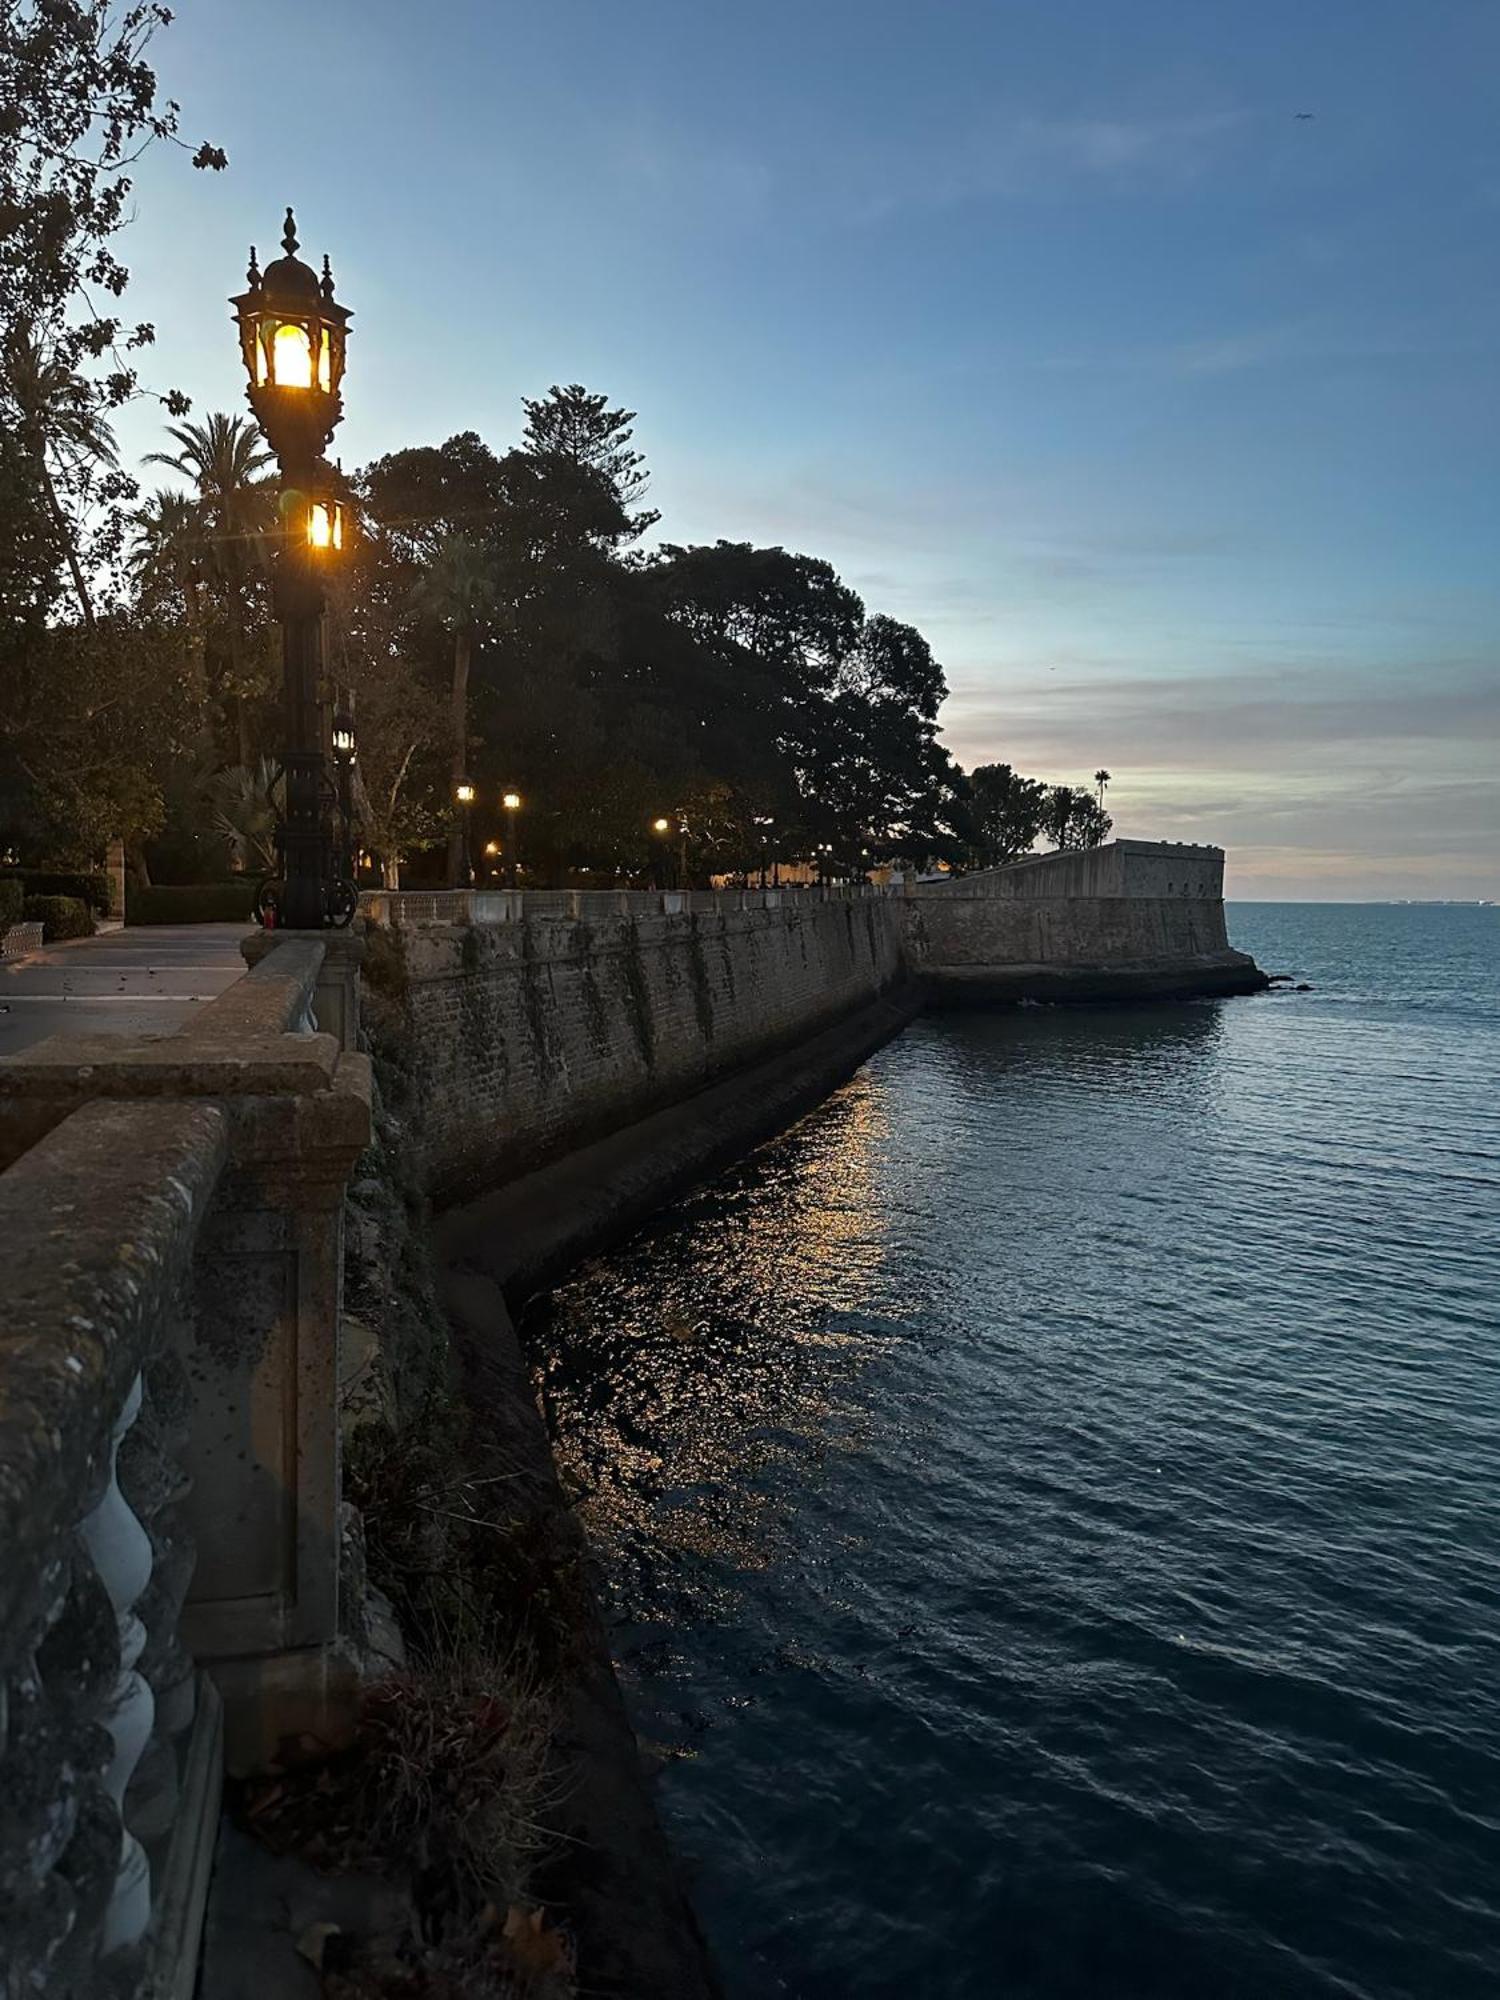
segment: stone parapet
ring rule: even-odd
[[[303,1024],[332,1035],[342,1050],[351,1052],[358,1047],[360,1023],[360,969],[365,953],[365,940],[360,929],[313,931],[255,931],[241,943],[241,953],[253,971],[242,987],[259,978],[271,982],[284,975],[290,980],[302,980],[304,967],[311,961],[315,965]]]
[[[325,944],[290,939],[173,1037],[52,1038],[0,1067],[0,1240],[5,1246],[6,1325],[0,1339],[0,1673],[1,1776],[18,1808],[0,1807],[0,1901],[25,1890],[38,1909],[36,1925],[16,1931],[11,1989],[81,1996],[130,1990],[143,1954],[195,1949],[202,1857],[169,1854],[183,1821],[167,1790],[202,1807],[218,1778],[217,1695],[187,1700],[195,1662],[223,1694],[225,1760],[233,1771],[265,1764],[285,1736],[340,1740],[351,1722],[353,1675],[340,1645],[337,1395],[344,1185],[371,1132],[369,1060],[309,1026]],[[170,1757],[153,1738],[147,1696],[174,1731]],[[152,1839],[159,1897],[129,1845]]]
[[[180,1991],[179,1967],[194,1957],[218,1801],[217,1700],[180,1642],[180,1612],[195,1560],[182,1418],[188,1402],[182,1351],[192,1259],[229,1155],[228,1119],[211,1103],[90,1104],[67,1118],[0,1178],[0,1242],[4,1243],[5,1326],[0,1331],[0,1910],[0,1990],[78,2000],[133,1993],[148,1978],[159,1992]]]

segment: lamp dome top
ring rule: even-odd
[[[267,292],[282,296],[305,298],[315,301],[320,297],[319,279],[315,271],[296,257],[295,253],[299,247],[292,208],[288,206],[282,242],[285,255],[266,266],[261,283]]]

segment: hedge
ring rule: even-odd
[[[21,921],[25,893],[22,883],[11,879],[0,879],[0,936],[11,925]]]
[[[248,877],[225,883],[142,887],[127,883],[125,922],[129,925],[248,921],[252,915],[256,883]]]
[[[27,895],[23,905],[24,920],[43,923],[45,942],[93,935],[95,928],[93,916],[86,902],[79,898],[60,895]]]
[[[102,872],[65,872],[19,869],[10,877],[21,884],[25,895],[76,898],[101,915],[108,915],[110,900],[109,877]]]

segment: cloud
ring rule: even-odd
[[[1500,675],[1489,660],[1417,661],[1380,674],[1320,663],[1288,664],[1250,659],[1231,674],[1059,676],[1019,683],[1000,696],[992,685],[959,684],[945,714],[950,737],[970,744],[1022,735],[1063,754],[1087,742],[1106,746],[1109,759],[1145,769],[1179,769],[1208,765],[1255,770],[1272,754],[1283,760],[1321,759],[1347,748],[1395,747],[1399,759],[1425,740],[1468,745],[1500,736]]]
[[[970,684],[959,688],[945,713],[947,742],[965,765],[1000,757],[1047,779],[1081,781],[1101,760],[1115,773],[1109,803],[1121,835],[1213,841],[1230,851],[1234,892],[1244,895],[1489,895],[1500,885],[1500,801],[1481,759],[1500,732],[1500,676],[1486,660],[1411,661],[1396,671],[1362,673],[1346,664],[1306,660],[1296,670],[1255,660],[1241,671],[1193,676],[1106,674],[1082,665],[1018,684],[1004,693]]]
[[[1336,367],[1482,357],[1492,351],[1487,328],[1455,332],[1450,320],[1414,321],[1376,333],[1327,317],[1304,317],[1220,332],[1186,341],[1074,349],[1045,355],[1037,365],[1051,372],[1099,374],[1150,374],[1189,380],[1227,376],[1278,367]]]
[[[1082,187],[1107,192],[1187,183],[1207,171],[1252,115],[1239,107],[1208,107],[1145,115],[1102,113],[1055,117],[999,106],[962,130],[905,138],[886,132],[878,144],[834,138],[821,126],[792,141],[749,146],[679,124],[640,108],[602,135],[609,182],[626,201],[649,195],[747,222],[792,209],[804,219],[865,227],[897,216],[1002,200],[1048,200]]]
[[[871,225],[902,213],[944,209],[999,200],[1051,199],[1084,186],[1104,193],[1191,182],[1209,168],[1248,121],[1248,111],[1224,106],[1152,115],[1044,116],[1002,108],[957,134],[905,144],[884,142],[878,152],[847,153],[824,167],[825,205],[840,221]]]

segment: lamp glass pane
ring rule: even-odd
[[[318,359],[317,384],[320,390],[330,394],[332,385],[331,368],[331,342],[328,328],[324,327],[321,331]]]
[[[313,381],[311,342],[306,327],[292,323],[283,323],[276,328],[274,339],[274,380],[277,387],[311,388]]]
[[[324,502],[315,501],[311,505],[308,518],[308,542],[311,547],[322,550],[341,546],[341,532],[337,519],[337,508],[332,509]]]

